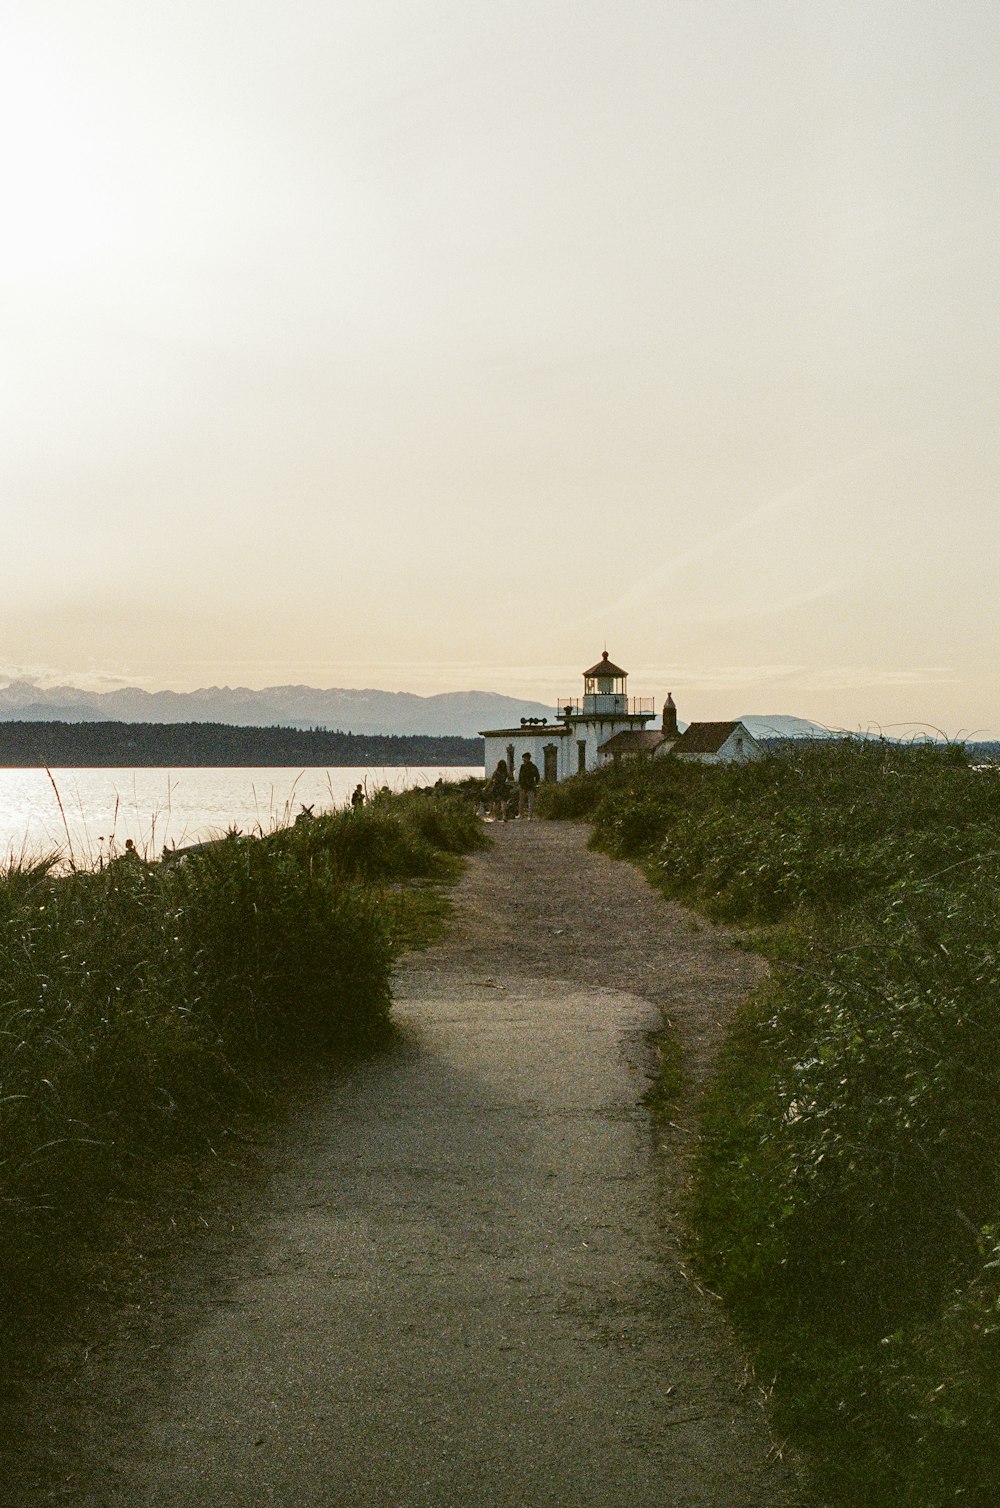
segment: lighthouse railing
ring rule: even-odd
[[[583,698],[568,697],[560,700],[556,708],[556,717],[591,715],[627,715],[656,714],[656,700],[651,697],[627,697],[614,693],[602,694],[589,694]]]

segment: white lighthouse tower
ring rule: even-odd
[[[610,660],[606,649],[600,661],[583,672],[583,698],[562,700],[551,723],[527,720],[516,728],[484,730],[486,773],[490,776],[502,758],[515,773],[525,752],[530,753],[546,781],[557,781],[598,766],[603,760],[597,749],[617,733],[642,730],[656,714],[653,698],[629,698],[627,691],[628,673]]]
[[[584,690],[582,702],[567,702],[561,707],[562,720],[569,730],[573,747],[567,762],[566,775],[592,769],[602,762],[598,755],[599,746],[619,732],[642,731],[647,723],[656,716],[653,698],[629,700],[627,689],[628,673],[610,660],[606,649],[600,661],[583,672]]]

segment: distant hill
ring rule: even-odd
[[[0,721],[0,768],[50,767],[61,768],[134,767],[260,767],[477,766],[482,763],[483,745],[481,739],[442,735],[367,735],[274,727],[203,723],[165,724],[82,721]]]
[[[552,709],[543,704],[481,691],[457,692],[424,697],[410,693],[300,686],[271,687],[258,690],[242,687],[210,687],[189,692],[147,691],[132,687],[101,693],[64,686],[44,689],[22,679],[0,687],[0,721],[44,722],[213,723],[237,726],[277,726],[307,729],[316,727],[360,734],[417,735],[475,737],[481,728],[516,725],[523,717],[550,716]]]
[[[823,727],[804,719],[786,715],[748,715],[741,719],[750,732],[757,738],[767,743],[792,739],[849,737],[853,739],[877,739],[885,737],[889,743],[907,743],[912,740],[906,736],[897,738],[882,734],[878,728],[853,730]],[[964,741],[964,748],[970,760],[1000,761],[1000,741]],[[914,741],[922,743],[923,737],[918,733]],[[930,742],[944,744],[945,740],[931,739]]]
[[[831,731],[805,719],[793,716],[776,714],[772,715],[745,715],[740,719],[749,732],[756,738],[814,738],[831,736]]]

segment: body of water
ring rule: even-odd
[[[159,858],[165,845],[180,847],[219,835],[235,826],[245,833],[265,832],[292,821],[302,806],[313,806],[316,813],[344,806],[359,782],[370,796],[383,786],[396,790],[483,775],[483,767],[281,768],[88,769],[55,769],[51,779],[44,769],[0,769],[0,861],[56,852],[82,866],[96,866],[104,856],[121,852],[129,837],[148,858]]]

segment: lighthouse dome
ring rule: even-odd
[[[608,650],[604,650],[601,661],[583,672],[584,678],[609,677],[627,679],[627,672],[609,660]]]

